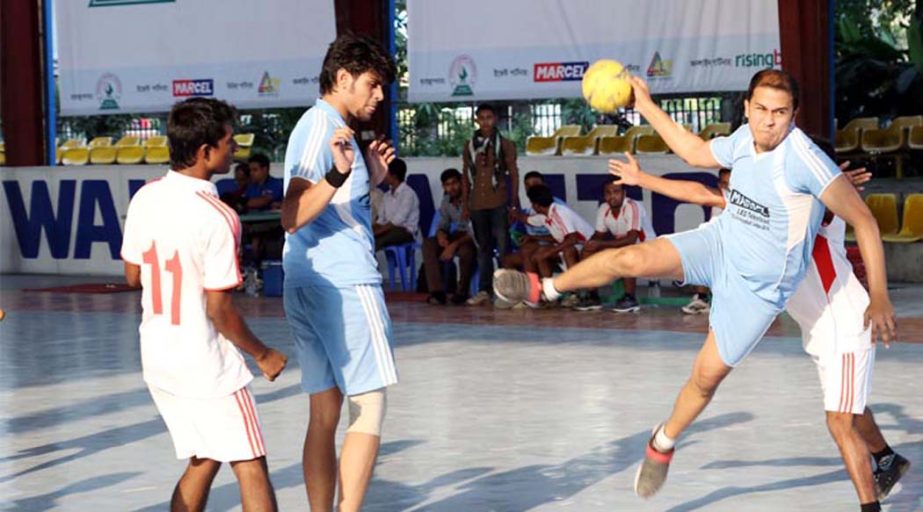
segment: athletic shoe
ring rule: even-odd
[[[495,309],[512,309],[516,304],[506,301],[499,297],[494,299],[493,305]]]
[[[581,298],[578,303],[572,308],[578,311],[596,311],[602,309],[602,303],[598,297],[593,297],[589,296]]]
[[[541,286],[538,275],[533,273],[526,273],[514,270],[506,269],[499,269],[494,273],[493,280],[494,293],[503,300],[514,304],[520,302],[526,302],[531,306],[537,306],[541,300]]]
[[[666,453],[659,452],[653,446],[653,434],[646,447],[645,458],[637,472],[634,484],[634,490],[637,496],[644,498],[649,498],[659,491],[666,479],[670,463],[676,449],[672,449]],[[654,429],[655,434],[660,426]]]
[[[894,486],[909,469],[911,465],[909,461],[897,453],[884,457],[873,475],[878,491],[878,497],[879,501],[884,500],[890,493]]]
[[[476,295],[470,298],[465,303],[470,306],[479,306],[489,302],[491,298],[489,294],[485,291],[479,291]]]
[[[630,294],[626,294],[612,307],[612,311],[619,313],[623,313],[638,312],[640,309],[640,305],[634,296]]]
[[[560,301],[561,307],[568,308],[575,308],[580,301],[580,297],[575,294],[566,294]]]
[[[681,308],[683,313],[693,315],[703,314],[709,312],[710,308],[709,303],[703,300],[699,294],[695,294],[692,299],[691,302]]]

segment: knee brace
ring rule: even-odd
[[[382,426],[386,408],[386,388],[381,388],[369,392],[348,397],[349,419],[349,425],[347,429],[347,433],[353,432],[358,433],[362,433],[380,436]]]

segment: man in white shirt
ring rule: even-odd
[[[384,194],[380,211],[373,227],[376,251],[388,246],[405,244],[417,240],[420,210],[418,196],[405,182],[407,170],[406,163],[397,157],[388,166],[388,172],[384,181],[389,187],[389,191]]]
[[[143,316],[139,330],[143,376],[156,405],[169,430],[178,458],[190,460],[172,495],[171,510],[204,510],[214,476],[224,461],[230,463],[238,480],[244,510],[277,510],[266,464],[266,450],[253,397],[247,385],[253,379],[238,349],[251,355],[266,378],[272,382],[286,365],[286,356],[266,346],[251,332],[231,301],[231,293],[242,282],[238,262],[241,225],[237,214],[219,199],[215,185],[210,182],[212,175],[228,173],[236,145],[231,136],[236,112],[228,104],[214,99],[196,98],[176,104],[169,115],[167,132],[171,150],[171,170],[163,177],[146,184],[133,198],[128,209],[121,252],[128,284],[142,287]]]

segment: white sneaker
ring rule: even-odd
[[[682,312],[686,314],[693,315],[704,314],[709,312],[710,308],[709,304],[701,298],[699,294],[695,294],[691,302],[681,308]]]
[[[491,297],[487,292],[483,291],[479,291],[477,294],[467,300],[466,304],[470,306],[478,306],[490,302]]]

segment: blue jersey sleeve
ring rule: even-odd
[[[839,167],[815,144],[803,132],[799,130],[790,134],[787,141],[790,146],[785,167],[786,179],[791,189],[798,192],[809,194],[819,198],[830,183],[841,174]]]
[[[321,181],[329,170],[333,167],[333,159],[329,144],[334,128],[333,124],[322,112],[318,112],[307,123],[303,124],[297,138],[298,142],[292,160],[285,162],[290,176],[302,178],[314,183]]]
[[[730,169],[733,165],[735,159],[737,148],[744,144],[747,138],[749,138],[750,134],[748,125],[743,124],[733,133],[729,136],[718,137],[713,139],[709,142],[712,154],[721,167]]]

